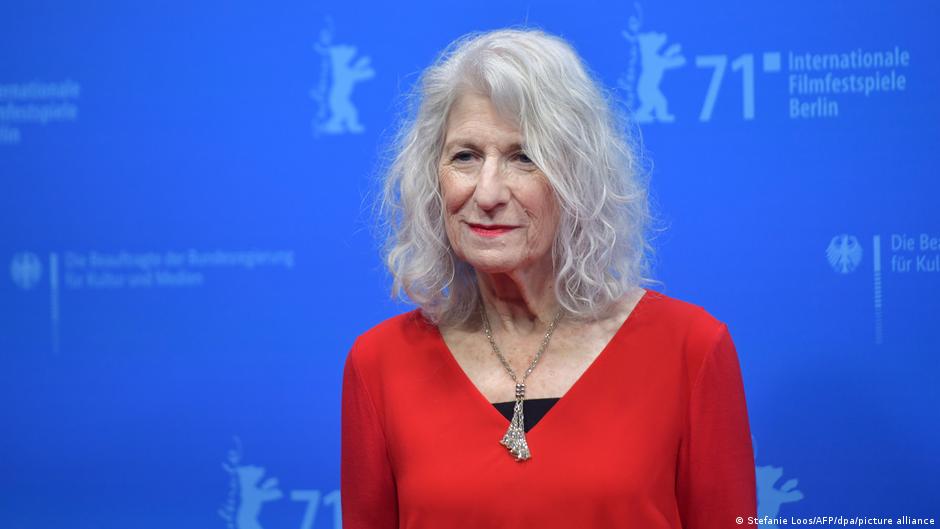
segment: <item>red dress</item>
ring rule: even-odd
[[[341,504],[344,529],[630,528],[725,529],[739,527],[734,518],[756,516],[755,470],[744,392],[736,351],[726,325],[697,306],[648,290],[606,347],[583,374],[526,436],[533,458],[518,463],[499,442],[510,423],[476,387],[451,354],[438,330],[416,310],[387,319],[358,337],[345,362],[342,401]]]

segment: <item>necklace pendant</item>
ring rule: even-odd
[[[511,454],[515,457],[516,461],[523,461],[529,459],[531,455],[525,436],[523,406],[525,390],[525,384],[521,383],[516,383],[516,397],[513,414],[510,426],[500,442],[503,445],[508,448]]]

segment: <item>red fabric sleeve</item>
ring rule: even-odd
[[[343,529],[392,529],[398,527],[398,508],[396,484],[388,456],[384,433],[372,399],[356,365],[356,344],[346,359],[343,376],[341,422],[341,516]]]
[[[754,460],[743,384],[736,350],[726,325],[722,324],[713,346],[704,358],[691,390],[688,429],[680,448],[677,482],[677,498],[683,529],[725,529],[737,527],[736,518],[742,517],[746,525],[748,516],[756,516],[757,507]]]

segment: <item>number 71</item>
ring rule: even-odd
[[[728,59],[727,55],[706,55],[697,56],[695,62],[698,68],[714,68],[699,117],[699,121],[710,121],[715,103],[718,96]],[[732,70],[737,71],[742,70],[742,115],[745,120],[754,120],[755,109],[754,96],[754,54],[743,54],[735,59],[731,64]]]

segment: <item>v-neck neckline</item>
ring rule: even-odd
[[[552,417],[558,414],[558,408],[577,396],[580,387],[585,384],[584,380],[593,376],[594,372],[600,370],[599,365],[606,361],[606,357],[611,355],[610,350],[616,342],[620,340],[635,319],[634,315],[649,296],[650,290],[646,289],[627,317],[601,351],[568,389],[536,423],[526,434],[528,438],[544,429],[543,424]],[[478,388],[460,365],[444,339],[439,327],[433,326],[435,337],[446,358],[445,361],[452,369],[475,402],[482,403],[488,410],[488,414],[498,420],[505,431],[511,423]]]

